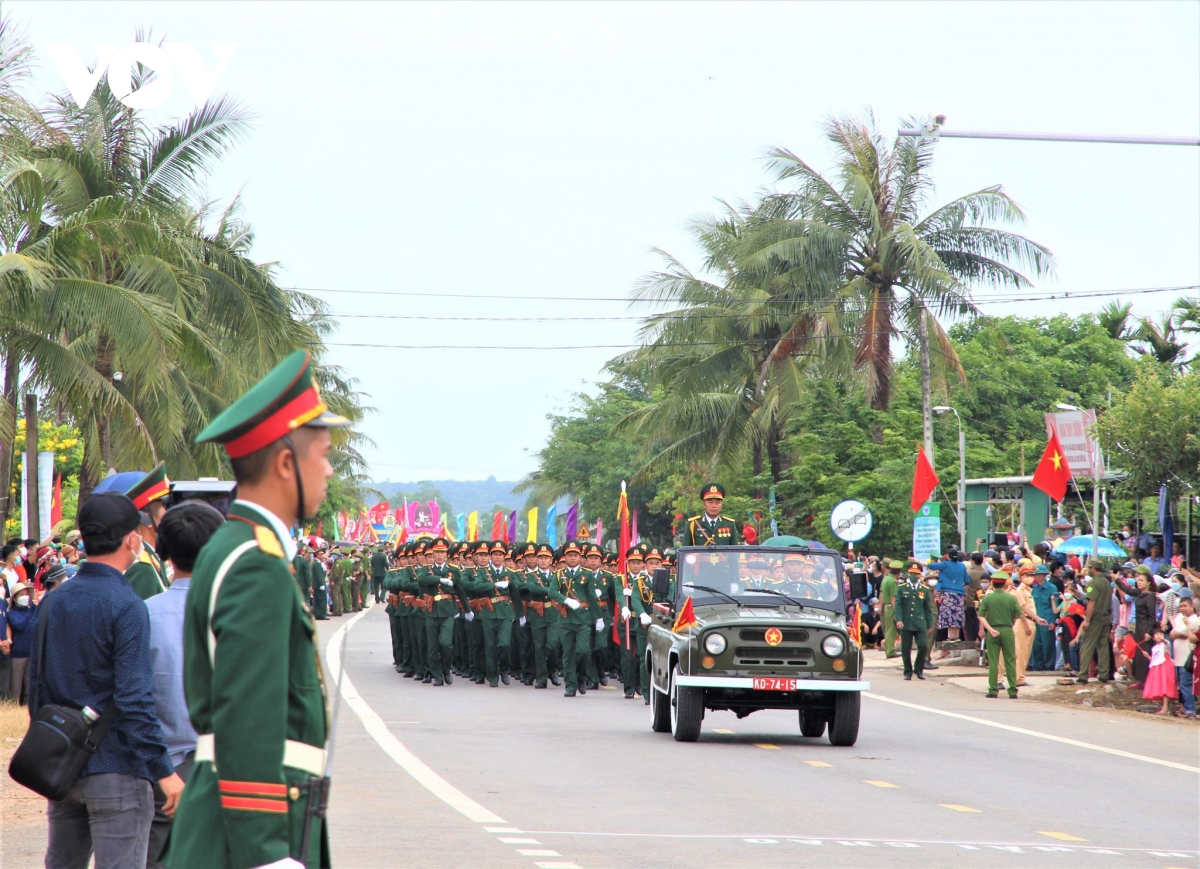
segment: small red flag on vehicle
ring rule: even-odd
[[[922,446],[918,444],[918,449],[911,500],[911,507],[913,512],[919,511],[939,483],[939,479]]]
[[[699,623],[695,615],[691,597],[688,597],[680,611],[672,628],[672,632],[678,633],[687,628],[693,626],[698,626]]]

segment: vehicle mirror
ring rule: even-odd
[[[849,577],[850,583],[850,594],[852,599],[857,600],[868,598],[868,588],[867,573],[857,571],[851,573]]]
[[[652,583],[653,591],[656,598],[666,599],[670,592],[670,572],[668,568],[659,567],[654,571]],[[669,601],[673,604],[675,602]]]

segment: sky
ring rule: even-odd
[[[762,155],[783,146],[825,171],[832,163],[820,126],[827,116],[873,113],[889,139],[906,117],[946,114],[947,129],[1191,137],[1200,136],[1200,4],[1192,2],[670,3],[372,3],[9,2],[2,11],[24,25],[41,63],[30,88],[38,93],[65,89],[43,43],[70,42],[92,63],[91,42],[132,43],[135,27],[195,46],[211,68],[214,42],[238,45],[214,92],[234,96],[256,114],[252,133],[221,161],[204,194],[222,204],[239,193],[256,233],[255,259],[279,264],[280,284],[309,290],[326,302],[339,324],[327,357],[358,380],[373,410],[362,427],[375,444],[364,451],[375,480],[516,478],[535,469],[553,414],[568,410],[574,393],[594,387],[607,360],[636,343],[638,313],[626,300],[640,278],[660,265],[654,247],[696,265],[687,222],[773,186]],[[1055,252],[1057,274],[1037,282],[1036,294],[1200,285],[1200,148],[942,139],[933,166],[937,203],[1000,182],[1029,215],[1023,232]],[[1110,298],[987,304],[988,288],[975,296],[985,314],[1036,316],[1099,310]],[[179,80],[149,118],[162,123],[195,107]],[[1163,312],[1180,293],[1127,294],[1138,315]]]

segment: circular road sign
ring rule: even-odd
[[[873,526],[873,517],[871,511],[862,502],[855,500],[845,500],[837,505],[831,512],[830,522],[833,533],[840,539],[847,542],[857,542],[868,536]]]

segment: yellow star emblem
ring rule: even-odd
[[[1053,463],[1056,470],[1061,470],[1062,456],[1056,451],[1050,458]]]

